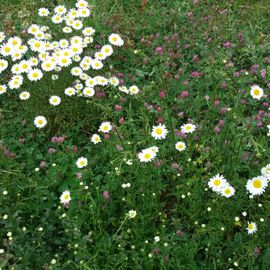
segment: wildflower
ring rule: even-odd
[[[30,98],[30,93],[26,91],[25,91],[21,92],[21,94],[19,96],[20,99],[22,100],[26,100]]]
[[[76,162],[76,164],[78,168],[82,168],[88,165],[88,160],[86,158],[82,157],[80,157]]]
[[[269,181],[270,177],[270,164],[267,165],[261,169],[261,172],[264,177],[268,178]]]
[[[221,195],[227,198],[228,198],[232,197],[235,193],[235,190],[232,186],[228,185],[224,185],[226,186],[222,188],[221,191]]]
[[[128,215],[129,219],[135,218],[137,214],[137,212],[136,211],[132,209],[133,210],[129,210]]]
[[[124,42],[120,36],[121,35],[115,34],[111,34],[109,37],[109,41],[112,45],[119,46],[123,46],[124,44]]]
[[[85,87],[83,90],[83,94],[87,97],[91,97],[95,95],[95,91],[94,88],[89,87]]]
[[[58,106],[61,102],[61,98],[57,96],[51,96],[49,100],[49,103],[54,106]]]
[[[40,8],[38,11],[38,15],[41,17],[45,17],[49,15],[50,13],[48,9],[46,8]]]
[[[141,163],[142,162],[149,162],[153,160],[156,156],[156,154],[158,150],[157,150],[154,148],[149,148],[142,150],[138,155],[138,157]]]
[[[248,234],[252,234],[256,232],[257,231],[257,227],[256,223],[252,222],[248,222],[248,225],[246,229],[248,233]]]
[[[134,85],[129,88],[129,92],[131,95],[135,95],[139,93],[139,88],[136,86]]]
[[[98,134],[94,134],[93,136],[92,134],[91,141],[92,142],[95,144],[96,144],[102,141],[101,140],[101,139],[99,135]]]
[[[181,152],[182,150],[183,152],[186,148],[186,144],[183,142],[177,142],[175,146],[176,149]]]
[[[41,70],[37,69],[33,69],[32,71],[31,69],[27,75],[29,80],[31,81],[35,81],[40,80],[43,76],[43,72],[42,74]]]
[[[263,89],[256,85],[255,85],[251,87],[251,89],[250,93],[253,98],[256,99],[260,100],[264,93]]]
[[[151,135],[154,139],[158,140],[163,139],[165,139],[168,133],[168,131],[165,126],[165,125],[160,124],[157,126],[153,126]]]
[[[68,88],[66,88],[64,92],[66,94],[64,95],[71,96],[75,95],[76,91],[74,88],[70,87]]]
[[[46,118],[43,116],[38,116],[34,119],[34,123],[37,128],[42,128],[46,126],[47,122]]]
[[[67,190],[63,192],[60,197],[60,202],[63,204],[68,204],[71,200],[70,191]]]
[[[7,88],[5,85],[0,85],[0,95],[6,92]]]
[[[181,132],[184,133],[193,133],[195,131],[196,127],[195,125],[188,123],[189,124],[185,124],[181,126]]]
[[[247,182],[246,187],[247,191],[248,191],[253,195],[260,195],[264,193],[265,189],[266,188],[268,184],[267,179],[263,176],[260,176],[253,178]]]
[[[112,127],[110,123],[111,122],[104,122],[100,125],[99,130],[99,131],[105,133],[109,133],[112,128]]]
[[[209,180],[208,185],[213,191],[217,192],[221,192],[222,188],[227,184],[227,180],[225,179],[223,175],[220,175],[218,174],[216,175]]]
[[[155,236],[154,239],[155,242],[159,242],[160,241],[160,237],[159,236]]]

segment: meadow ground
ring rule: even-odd
[[[42,7],[48,8],[52,15],[54,8],[64,4],[68,10],[75,7],[77,0],[0,0],[0,30],[7,36],[2,45],[11,37],[19,36],[25,45],[30,38],[36,38],[22,58],[38,56],[38,68],[43,77],[36,81],[30,69],[26,72],[16,71],[14,62],[19,63],[23,59],[13,59],[0,48],[0,238],[0,269],[28,270],[45,269],[65,270],[69,269],[94,270],[143,269],[212,270],[227,269],[270,270],[270,235],[269,231],[270,195],[268,184],[270,177],[270,156],[269,152],[270,114],[269,108],[270,84],[270,1],[266,0],[154,0],[150,1],[132,0],[115,0],[89,1],[90,17],[80,19],[84,24],[81,30],[72,24],[73,33],[63,33],[64,21],[60,24],[53,23],[50,17],[39,17],[38,10]],[[61,41],[44,56],[32,46],[38,40]],[[68,50],[83,50],[68,59],[64,58],[64,38],[68,42]],[[113,54],[104,56],[104,45],[112,43]],[[41,38],[35,33],[28,33],[31,24],[37,24]],[[115,41],[107,39],[113,32],[121,35]],[[84,27],[92,27],[91,34],[81,33]],[[33,121],[38,116],[45,116],[46,122]],[[90,36],[83,46],[80,37]],[[54,65],[53,70],[47,70],[46,64]],[[76,46],[73,36],[80,36]],[[5,60],[9,66],[2,70]],[[16,89],[16,82],[20,84],[23,79],[23,84]],[[66,67],[63,58],[71,63]],[[8,85],[6,92],[2,85]],[[40,27],[46,25],[51,29]]]

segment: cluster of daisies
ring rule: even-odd
[[[270,164],[267,165],[261,169],[261,175],[253,178],[247,181],[246,186],[246,190],[252,195],[260,195],[264,193],[266,188],[267,188],[269,180],[270,180]]]
[[[235,193],[235,191],[234,187],[232,187],[224,177],[223,175],[218,174],[208,180],[208,185],[211,190],[224,197],[228,198],[232,197]]]
[[[160,124],[152,127],[151,136],[156,140],[162,140],[166,138],[169,131],[168,130],[164,124]],[[153,160],[156,157],[157,151],[152,152],[151,150],[154,147],[151,147],[141,151],[138,155],[140,162],[149,162]],[[181,132],[185,134],[192,133],[195,131],[196,127],[194,124],[188,123],[187,124],[183,124],[181,127]],[[175,144],[176,151],[177,149],[180,153],[186,149],[186,145],[185,142],[180,141]],[[155,145],[154,149],[158,149]]]
[[[83,20],[91,15],[91,10],[87,1],[83,0],[78,0],[74,8],[68,10],[65,6],[61,5],[56,6],[52,13],[47,8],[40,8],[37,14],[41,17],[49,17],[52,22],[62,27],[63,33],[69,34],[67,38],[60,39],[59,41],[53,40],[53,35],[48,26],[33,24],[27,29],[28,34],[32,36],[27,40],[27,45],[23,44],[22,38],[16,37],[11,37],[6,40],[6,36],[2,31],[0,34],[0,55],[4,58],[0,60],[0,74],[8,69],[12,74],[10,80],[5,84],[0,85],[0,94],[6,93],[8,89],[19,89],[23,84],[25,79],[35,82],[41,80],[46,72],[59,72],[64,68],[71,66],[71,74],[78,78],[73,85],[75,85],[64,90],[64,94],[68,96],[72,96],[76,94],[80,96],[91,97],[95,95],[95,86],[105,86],[110,85],[119,88],[119,91],[133,95],[139,94],[139,89],[135,84],[129,87],[121,86],[117,77],[106,78],[101,76],[90,77],[87,73],[88,70],[101,70],[104,66],[103,61],[113,54],[113,46],[123,46],[124,42],[120,35],[112,33],[108,38],[109,44],[102,46],[100,50],[95,53],[93,57],[89,56],[82,56],[84,50],[88,48],[93,41],[93,35],[96,30],[92,27],[84,27]],[[45,116],[37,116],[34,121],[37,128],[43,128],[47,123]],[[50,97],[48,101],[50,105],[57,106],[61,104],[61,98],[55,95]],[[19,94],[20,100],[26,100],[30,98],[30,92],[24,91]],[[59,75],[53,74],[52,79],[57,79]],[[97,135],[93,141],[98,142]]]

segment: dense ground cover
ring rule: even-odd
[[[5,269],[259,269],[270,269],[269,194],[267,170],[260,170],[269,164],[269,79],[269,2],[265,1],[144,1],[107,0],[90,2],[91,16],[84,19],[84,26],[94,27],[93,43],[89,43],[82,56],[93,56],[106,44],[111,33],[119,33],[124,42],[123,46],[113,46],[114,54],[103,61],[104,67],[100,70],[89,69],[84,72],[92,77],[101,75],[107,78],[116,77],[121,85],[138,87],[139,93],[133,94],[112,84],[95,85],[95,96],[85,97],[70,70],[80,64],[80,59],[59,71],[44,72],[42,79],[34,82],[26,78],[20,89],[9,89],[0,96],[0,149],[0,218],[0,268]],[[77,1],[5,1],[1,0],[1,29],[8,37],[19,36],[25,44],[32,35],[26,32],[32,24],[47,25],[53,30],[52,40],[68,39],[73,36],[83,36],[80,29],[67,35],[62,32],[64,24],[56,25],[47,17],[43,18],[37,15],[39,8],[46,7],[52,12],[57,5],[64,5],[70,10]],[[1,56],[9,61],[9,68],[1,73],[0,84],[6,84],[11,78],[10,68],[13,64],[10,58]],[[214,180],[224,181],[222,175],[226,178],[231,194],[215,187]],[[47,124],[41,129],[33,120],[38,116],[46,116]],[[50,105],[49,98],[55,95],[62,99],[58,106]],[[73,85],[78,94],[70,97],[63,92]],[[23,101],[19,96],[24,90],[31,94],[29,99]],[[108,134],[100,124],[110,122],[112,129]],[[93,143],[93,134],[99,134],[101,142]],[[88,164],[77,163],[79,157],[86,157]],[[260,92],[263,88],[264,95],[257,97],[253,85]],[[260,181],[262,187],[250,186],[255,180]],[[160,125],[163,131],[161,135],[154,127]],[[187,123],[191,124],[191,130],[185,129]],[[182,148],[176,148],[177,142],[181,142]]]

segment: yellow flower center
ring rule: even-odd
[[[39,119],[41,120],[38,120],[38,124],[41,124],[39,125],[43,124],[43,120]]]
[[[222,182],[218,179],[215,179],[217,180],[213,180],[215,181],[213,182],[215,186],[219,186],[221,183]]]
[[[256,95],[256,96],[260,94],[260,90],[259,89],[255,89],[254,91],[254,95]]]
[[[227,194],[227,195],[231,194],[231,190],[229,189],[225,189],[225,194]]]
[[[144,156],[145,159],[148,159],[152,156],[148,153],[146,153]]]
[[[157,128],[156,131],[157,134],[160,135],[162,134],[162,129],[161,128]]]
[[[248,227],[249,230],[252,230],[254,228],[253,224],[249,224]]]
[[[256,180],[254,180],[253,185],[255,188],[261,188],[262,186],[262,184],[260,180],[258,179]]]

